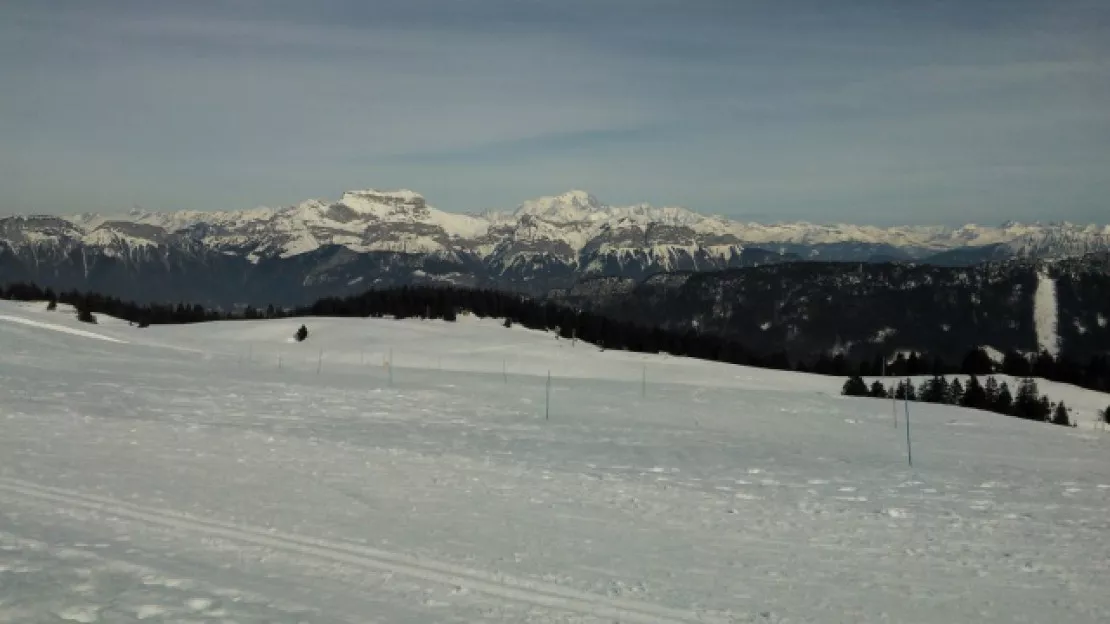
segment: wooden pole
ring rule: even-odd
[[[910,420],[909,415],[910,415],[908,395],[909,395],[907,388],[905,406],[905,424],[907,444],[907,452],[908,464],[912,469],[912,448],[910,430]],[[910,382],[907,377],[907,387]]]

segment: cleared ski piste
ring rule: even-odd
[[[911,404],[914,469],[906,467],[904,424],[893,428],[890,401],[838,397],[843,380],[606,350],[487,320],[296,319],[140,328],[102,316],[94,327],[40,304],[0,303],[0,621],[23,622],[472,622],[1110,622],[1110,435],[1092,427],[1079,405],[1110,404],[1108,396],[1045,382],[1040,390],[1074,407],[1086,426],[1073,430],[956,408]],[[544,418],[547,371],[552,374],[550,420]],[[304,344],[290,341],[302,322],[311,332]]]

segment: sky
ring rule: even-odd
[[[574,0],[225,0],[3,0],[0,8],[0,214],[239,209],[293,204],[309,198],[336,199],[347,189],[416,189],[438,208],[460,212],[510,209],[530,198],[584,188],[606,203],[674,205],[749,221],[845,222],[883,225],[1021,221],[1110,222],[1110,3],[1105,0]]]

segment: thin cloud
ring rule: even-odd
[[[347,188],[408,186],[423,191],[441,207],[457,211],[507,207],[536,195],[585,186],[606,201],[677,204],[712,213],[776,215],[776,220],[899,222],[1068,218],[1077,221],[1103,221],[1110,179],[1110,7],[1088,0],[900,3],[856,1],[706,2],[683,0],[570,0],[560,2],[410,0],[405,2],[247,0],[164,3],[118,0],[93,3],[16,1],[0,4],[0,71],[6,78],[1,104],[0,211],[112,210],[139,204],[152,208],[234,208],[335,196]]]

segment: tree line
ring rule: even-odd
[[[1064,401],[1053,403],[1048,396],[1040,394],[1036,381],[1029,376],[1020,380],[1015,395],[1006,381],[999,382],[994,376],[988,376],[982,384],[977,375],[971,374],[965,384],[957,378],[950,381],[942,375],[936,375],[924,380],[916,387],[907,378],[888,388],[878,379],[869,386],[860,375],[852,375],[844,384],[842,394],[848,396],[904,400],[937,404],[955,405],[1007,415],[1029,420],[1065,426],[1076,426]],[[1099,415],[1104,421],[1110,423],[1110,406]]]
[[[566,303],[496,290],[442,286],[406,286],[370,291],[347,297],[328,297],[304,307],[250,306],[232,311],[208,308],[195,304],[139,304],[104,295],[74,291],[55,292],[26,282],[0,287],[0,298],[25,301],[45,301],[72,305],[86,322],[94,312],[127,320],[140,326],[195,323],[222,320],[249,320],[315,316],[416,318],[454,321],[459,313],[467,312],[483,318],[496,318],[532,329],[555,332],[561,338],[582,340],[600,348],[650,353],[665,353],[743,365],[844,377],[855,375],[861,377],[887,376],[901,377],[933,374],[934,378],[955,374],[982,376],[1002,373],[1017,378],[1040,377],[1100,391],[1110,391],[1110,363],[1105,355],[1095,356],[1084,366],[1063,358],[1054,358],[1045,351],[1031,359],[1017,352],[1008,353],[997,363],[981,348],[971,348],[960,363],[952,363],[926,354],[912,353],[853,362],[846,354],[822,355],[812,361],[791,361],[785,350],[769,354],[754,351],[737,340],[693,329],[678,330],[615,319],[603,313],[584,310]]]

